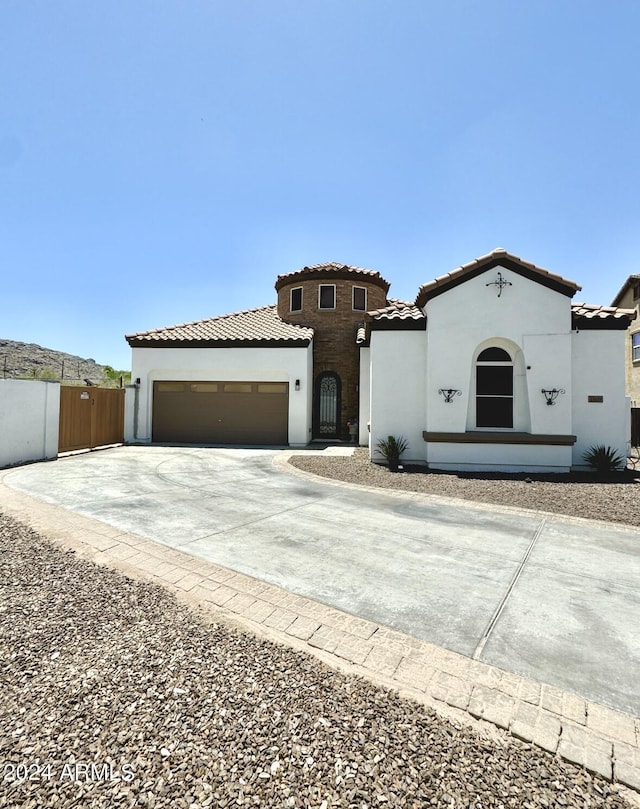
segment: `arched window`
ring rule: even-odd
[[[480,428],[513,428],[513,421],[514,387],[513,380],[513,359],[507,351],[498,347],[489,347],[479,354],[476,364],[476,426]]]

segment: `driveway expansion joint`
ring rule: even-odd
[[[480,659],[482,653],[490,636],[498,621],[520,577],[537,541],[545,527],[546,522],[546,518],[543,518],[537,527],[521,561],[520,562],[506,590],[504,595],[492,616],[477,646],[472,655],[473,659]]]
[[[578,695],[510,673],[376,623],[340,611],[257,580],[136,535],[121,532],[106,539],[104,524],[29,496],[4,485],[4,473],[0,472],[0,509],[82,557],[137,577],[150,579],[172,590],[180,599],[203,608],[211,620],[228,623],[319,657],[333,667],[344,669],[415,700],[458,722],[478,720],[479,729],[494,726],[634,791],[640,801],[640,719],[583,698]]]

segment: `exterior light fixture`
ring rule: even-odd
[[[295,390],[298,391],[300,390],[300,379],[296,379],[295,382]]]
[[[461,396],[461,390],[450,388],[448,389],[439,389],[438,393],[444,397],[444,403],[452,403],[454,396]]]
[[[541,389],[541,393],[545,396],[547,406],[553,406],[559,394],[564,394],[567,392],[563,389],[558,389],[555,388],[551,389]]]
[[[498,286],[498,298],[501,297],[502,290],[507,286],[512,286],[512,283],[504,279],[501,273],[498,270],[498,280],[496,281],[485,284],[485,286]]]

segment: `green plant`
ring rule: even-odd
[[[112,366],[106,365],[104,368],[105,377],[108,383],[107,386],[112,386],[114,385],[119,386],[121,377],[124,385],[130,384],[131,380],[131,371],[116,370]]]
[[[403,436],[397,437],[390,435],[386,439],[382,439],[377,442],[377,448],[380,453],[386,460],[391,471],[397,471],[400,457],[407,448],[408,444],[407,440]]]
[[[624,469],[626,465],[625,459],[613,448],[609,446],[599,445],[595,445],[590,447],[588,451],[584,453],[583,458],[592,469],[600,475],[604,475]]]

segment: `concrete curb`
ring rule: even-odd
[[[640,720],[569,692],[498,669],[373,622],[367,621],[152,541],[8,488],[3,479],[10,470],[0,471],[0,510],[90,561],[111,566],[131,576],[148,579],[170,588],[183,600],[203,608],[215,620],[226,622],[315,655],[330,665],[362,676],[378,685],[390,687],[457,721],[477,721],[478,728],[488,733],[497,727],[635,792],[630,794],[640,803]]]
[[[469,500],[415,491],[407,489],[385,488],[324,477],[299,468],[289,463],[291,457],[313,454],[321,455],[321,452],[314,453],[292,450],[277,454],[273,460],[273,466],[283,472],[304,478],[311,481],[332,486],[376,493],[395,498],[425,499],[432,503],[443,506],[472,508],[494,514],[515,514],[532,517],[544,517],[554,521],[580,526],[591,526],[600,527],[608,525],[618,530],[637,535],[640,529],[635,525],[567,515],[557,512],[551,512],[540,509],[534,509]],[[331,453],[335,456],[339,453]]]

